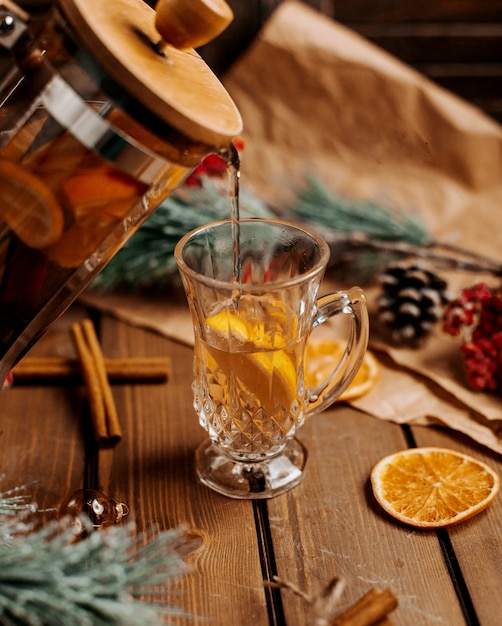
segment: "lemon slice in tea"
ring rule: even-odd
[[[286,410],[290,407],[296,395],[297,376],[294,351],[286,349],[286,338],[278,334],[274,336],[275,348],[271,344],[270,339],[263,331],[263,323],[253,323],[228,310],[224,310],[206,319],[206,326],[214,335],[215,341],[207,348],[219,368],[228,377],[235,377],[246,390],[256,398],[265,410],[273,414],[276,407],[282,406]]]
[[[250,329],[249,325],[246,321],[230,311],[226,310],[223,310],[218,312],[206,319],[206,326],[212,331],[224,337],[231,337],[239,342],[243,343],[249,341]]]
[[[409,525],[422,528],[439,528],[453,525],[472,517],[484,509],[493,500],[500,488],[500,479],[497,473],[487,465],[463,453],[438,447],[423,447],[404,450],[387,456],[378,462],[371,471],[371,481],[375,498],[385,511],[398,520]]]

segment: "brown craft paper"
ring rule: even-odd
[[[226,85],[242,113],[244,119],[246,147],[242,157],[242,179],[267,201],[280,206],[292,188],[299,186],[308,171],[312,171],[334,190],[353,197],[387,201],[411,212],[418,212],[436,237],[468,246],[483,253],[497,255],[502,246],[493,233],[502,198],[502,128],[474,107],[438,87],[422,76],[349,30],[300,3],[288,2],[281,5],[247,54],[234,66],[226,80]]]
[[[502,128],[477,109],[435,85],[416,72],[351,31],[302,4],[293,1],[281,4],[246,54],[234,66],[224,81],[243,116],[246,147],[242,155],[241,182],[272,206],[281,206],[311,172],[335,192],[389,203],[405,211],[419,213],[434,238],[502,259],[502,235],[499,231],[499,214],[502,204]],[[392,347],[373,334],[373,346],[384,351],[381,379],[372,392],[353,404],[379,418],[408,423],[441,424],[458,430],[496,451],[502,453],[502,400],[495,396],[470,391],[466,386],[458,343],[438,330],[420,350]],[[191,331],[186,304],[175,305],[169,296],[163,302],[90,295],[93,303],[129,321],[190,343]],[[456,286],[471,284],[486,276],[455,275]]]
[[[353,406],[373,416],[401,424],[420,425],[434,425],[452,428],[468,436],[502,455],[502,440],[498,435],[502,426],[502,421],[494,422],[489,420],[481,413],[474,409],[471,409],[454,395],[447,392],[441,385],[434,382],[426,375],[421,376],[395,363],[384,353],[376,352],[380,367],[378,384],[366,395],[351,402]]]

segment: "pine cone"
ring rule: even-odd
[[[378,319],[392,331],[392,336],[395,341],[404,342],[418,340],[429,334],[437,321],[441,318],[444,306],[449,300],[446,289],[448,284],[441,278],[425,266],[418,263],[397,262],[389,265],[379,277],[379,282],[382,287],[382,294],[377,298],[378,312]]]

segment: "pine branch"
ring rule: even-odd
[[[349,264],[352,278],[359,273],[363,279],[370,277],[383,266],[399,257],[414,257],[428,260],[438,270],[444,269],[486,273],[496,276],[502,275],[502,262],[444,242],[435,240],[418,216],[373,201],[347,198],[328,190],[317,178],[309,176],[304,186],[295,191],[295,198],[290,206],[271,209],[249,192],[241,190],[240,205],[242,217],[282,217],[308,226],[323,236],[331,248],[331,265]],[[174,256],[175,245],[184,234],[201,225],[230,216],[230,203],[227,189],[221,186],[221,181],[202,177],[202,187],[183,187],[167,199],[118,253],[95,280],[92,287],[104,290],[119,290],[136,291],[161,288],[179,279]]]
[[[344,260],[366,252],[377,252],[400,257],[415,257],[430,261],[436,269],[445,270],[459,270],[469,272],[481,272],[498,276],[502,275],[502,264],[496,260],[452,246],[446,245],[440,242],[433,242],[421,246],[398,241],[372,240],[360,233],[351,233],[339,238],[336,233],[329,232],[324,232],[325,238],[330,247],[339,258]],[[346,253],[340,253],[340,242],[351,250]],[[440,252],[443,248],[447,252]]]
[[[202,188],[182,188],[166,199],[138,231],[121,249],[93,282],[92,287],[103,290],[121,290],[137,291],[162,287],[177,279],[178,272],[174,257],[174,250],[177,243],[184,234],[200,226],[218,220],[230,218],[230,205],[228,196],[223,195],[211,180],[205,180]],[[242,217],[272,217],[272,212],[257,198],[251,194],[243,192],[240,199],[240,212]]]
[[[418,216],[411,215],[395,210],[390,209],[381,204],[371,201],[347,198],[329,191],[316,177],[308,176],[304,186],[297,190],[295,200],[288,210],[302,219],[324,227],[332,231],[349,234],[355,232],[372,239],[403,242],[416,245],[432,244],[432,237]]]
[[[4,492],[0,492],[0,516],[21,512],[33,512],[37,510],[36,504],[31,503],[29,494],[21,494],[20,492],[32,486],[32,484],[27,484],[9,490]],[[1,480],[6,476],[0,476]]]
[[[152,626],[160,624],[160,615],[183,615],[176,607],[140,601],[140,596],[155,596],[155,585],[165,585],[169,580],[186,572],[188,568],[179,555],[178,549],[183,543],[183,531],[179,529],[162,533],[155,537],[143,535],[136,536],[132,526],[113,527],[101,532],[91,532],[86,539],[75,543],[74,527],[53,523],[37,531],[19,515],[2,516],[0,527],[0,621],[3,625],[50,626],[66,626],[70,624],[77,626]]]
[[[409,215],[397,210],[393,210],[371,201],[347,199],[332,193],[315,178],[309,177],[304,187],[298,191],[295,202],[287,209],[290,219],[298,218],[305,224],[319,231],[329,244],[332,254],[331,263],[358,263],[367,255],[376,253],[382,256],[387,263],[389,258],[402,257],[414,257],[428,260],[437,269],[487,273],[497,276],[502,275],[502,262],[448,243],[435,240],[422,223],[418,217]],[[378,259],[370,257],[372,265],[378,265]]]

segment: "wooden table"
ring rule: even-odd
[[[335,576],[344,577],[347,585],[339,606],[342,611],[372,587],[394,589],[400,605],[392,614],[393,624],[405,626],[481,624],[485,626],[500,626],[502,619],[502,497],[498,497],[482,514],[450,530],[435,532],[414,530],[392,521],[375,505],[369,484],[369,473],[374,463],[386,454],[413,445],[441,445],[468,452],[502,472],[502,459],[454,433],[419,427],[405,428],[375,419],[341,404],[311,419],[298,435],[310,452],[305,481],[289,493],[268,501],[238,501],[219,496],[197,482],[193,468],[193,452],[204,436],[192,407],[191,384],[191,349],[152,333],[93,312],[105,356],[170,356],[173,371],[168,383],[115,385],[113,390],[124,432],[123,440],[115,449],[98,451],[89,441],[87,402],[82,388],[69,386],[17,386],[2,394],[2,490],[39,480],[32,497],[42,507],[56,506],[66,494],[82,486],[98,489],[128,505],[139,529],[167,529],[184,524],[202,534],[205,547],[190,558],[194,570],[166,589],[166,598],[207,622],[178,618],[171,622],[177,625],[205,623],[215,626],[310,625],[306,603],[288,590],[273,589],[263,584],[275,574],[313,595]],[[73,350],[69,332],[71,319],[89,313],[74,306],[35,347],[31,354],[71,355]]]

